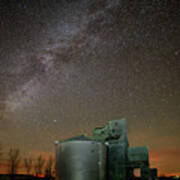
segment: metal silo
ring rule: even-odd
[[[105,180],[106,178],[106,146],[99,142],[95,141],[93,141],[83,136],[75,138],[66,141],[58,143],[56,150],[56,176],[57,180]]]

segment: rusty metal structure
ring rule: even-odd
[[[80,136],[57,143],[56,150],[56,176],[57,180],[129,180],[137,178],[134,172],[139,169],[139,179],[148,180],[157,180],[157,169],[151,169],[149,162],[149,153],[147,147],[130,147],[127,136],[126,123],[126,119],[124,119],[110,121],[106,126],[99,128],[94,128],[93,134],[91,138],[84,136]]]

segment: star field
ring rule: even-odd
[[[179,141],[180,135],[180,60],[180,17],[178,1],[161,1],[100,0],[85,0],[39,1],[13,1],[9,2],[5,1],[0,1],[0,140],[5,153],[9,147],[19,147],[23,156],[27,154],[40,153],[50,153],[54,151],[53,141],[57,139],[63,139],[83,133],[90,135],[93,128],[104,125],[107,121],[123,117],[127,119],[129,141],[131,145],[141,146],[145,145],[149,146],[153,166],[159,168],[161,173],[180,173],[178,167],[180,160],[176,157],[180,152],[180,145]],[[176,159],[177,164],[173,165]]]

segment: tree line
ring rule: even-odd
[[[12,175],[13,176],[17,173],[20,167],[20,165],[23,165],[25,169],[27,175],[30,175],[35,174],[35,176],[39,176],[43,175],[50,178],[53,176],[54,168],[54,160],[52,156],[50,155],[48,159],[49,160],[45,160],[42,155],[40,155],[34,160],[30,157],[21,159],[20,150],[16,148],[10,148],[9,152],[8,153],[8,168],[7,170],[8,174]],[[0,166],[1,164],[2,157],[3,155],[2,150],[2,146],[0,143]]]

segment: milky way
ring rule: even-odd
[[[109,120],[125,117],[128,122],[128,134],[132,145],[148,145],[154,151],[162,150],[167,146],[180,153],[180,145],[178,140],[180,136],[180,123],[179,119],[180,111],[180,61],[180,18],[178,1],[154,1],[102,0],[85,0],[63,1],[37,1],[33,3],[27,2],[0,2],[0,9],[0,119],[0,140],[6,150],[11,146],[21,147],[23,153],[32,151],[49,152],[53,150],[52,142],[56,139],[62,139],[82,133],[89,134],[94,127],[103,125]],[[162,172],[170,172],[169,165],[159,165]],[[174,172],[178,171],[175,166]]]

